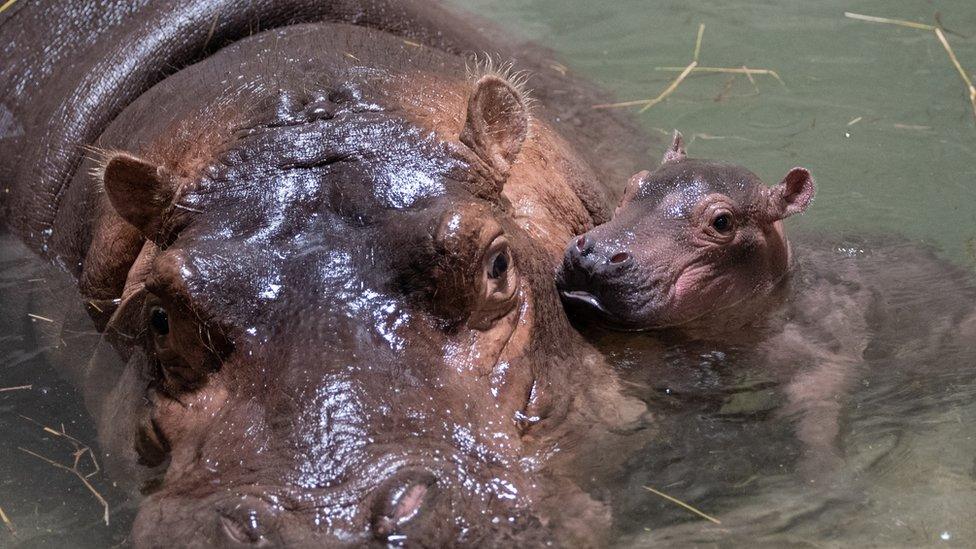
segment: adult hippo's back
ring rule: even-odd
[[[135,520],[134,537],[138,546],[273,544],[415,543],[419,545],[594,543],[607,516],[566,477],[567,448],[584,448],[573,425],[629,422],[642,411],[615,399],[614,383],[598,355],[571,330],[558,301],[552,274],[566,239],[604,219],[606,190],[593,187],[597,172],[611,180],[639,160],[630,126],[589,113],[590,89],[543,70],[535,53],[519,59],[519,68],[541,69],[532,82],[543,105],[528,111],[526,94],[504,74],[483,67],[469,72],[459,52],[496,50],[474,27],[426,3],[113,3],[46,6],[24,2],[3,13],[2,175],[10,224],[30,245],[75,277],[100,333],[82,342],[85,360],[71,368],[99,424],[102,448],[122,467],[140,462],[160,475]],[[45,312],[63,328],[80,319],[57,309]]]

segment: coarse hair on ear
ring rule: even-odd
[[[103,155],[104,159],[97,171],[103,189],[116,213],[148,239],[153,239],[160,230],[164,215],[174,202],[179,186],[179,180],[163,167],[135,155],[125,152],[110,152]]]
[[[495,70],[489,66],[491,71],[478,77],[474,84],[468,99],[464,125],[459,137],[460,141],[475,153],[494,173],[498,182],[504,182],[510,171],[528,134],[529,124],[528,102],[522,87],[524,83],[524,77],[512,78],[504,71]]]
[[[495,76],[507,81],[519,95],[526,108],[531,110],[535,102],[528,85],[530,73],[524,70],[516,70],[514,61],[502,62],[496,61],[491,55],[486,53],[481,56],[474,56],[465,62],[466,77],[469,83],[473,85],[484,76]]]
[[[815,192],[815,182],[809,171],[801,167],[793,167],[779,183],[768,190],[768,209],[769,217],[776,220],[785,218],[805,211],[814,198]]]

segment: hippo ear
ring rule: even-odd
[[[109,158],[104,168],[103,177],[104,188],[112,206],[119,216],[133,226],[148,239],[153,239],[158,233],[164,212],[173,204],[178,186],[178,181],[162,167],[127,153],[118,153]]]
[[[514,161],[519,153],[528,131],[529,120],[524,96],[516,87],[500,76],[491,73],[478,80],[468,101],[465,124],[459,139],[503,178],[507,176]]]
[[[809,171],[801,167],[795,167],[789,171],[780,183],[769,189],[769,208],[770,216],[774,219],[782,219],[804,211],[813,199],[815,192],[815,183]]]
[[[665,152],[662,159],[661,164],[665,164],[680,161],[686,158],[685,144],[684,143],[682,134],[678,131],[674,129],[672,143]]]
[[[637,195],[645,178],[651,173],[645,169],[631,176],[625,189],[624,194],[619,204],[616,209],[615,213],[629,204]]]

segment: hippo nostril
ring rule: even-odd
[[[623,263],[627,261],[631,258],[631,254],[624,252],[619,252],[615,254],[610,258],[610,264],[619,264]]]
[[[594,247],[594,242],[592,238],[585,234],[578,237],[573,244],[574,251],[585,257],[591,253]]]
[[[276,516],[274,511],[267,503],[260,499],[252,496],[244,496],[237,500],[233,500],[225,504],[218,510],[220,523],[224,534],[231,540],[237,543],[261,547],[271,543],[270,534],[274,527]]]
[[[430,497],[435,488],[436,478],[431,474],[424,472],[417,472],[411,471],[391,479],[380,497],[374,506],[374,513],[372,524],[374,535],[381,540],[389,540],[400,531],[402,527],[408,523],[420,513],[425,503]]]

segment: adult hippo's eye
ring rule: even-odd
[[[505,236],[498,236],[490,244],[484,252],[480,288],[483,293],[480,298],[473,304],[468,325],[481,329],[485,329],[491,326],[495,320],[511,311],[517,300],[519,281],[519,273],[510,248]]]
[[[511,252],[507,241],[504,236],[498,236],[489,246],[485,255],[484,272],[486,291],[486,297],[490,298],[499,292],[508,294],[514,279]]]
[[[165,309],[159,306],[156,306],[151,309],[149,317],[149,324],[152,329],[157,335],[164,336],[169,334],[170,330],[169,316]]]
[[[495,253],[490,263],[491,265],[488,277],[491,279],[499,279],[507,272],[510,262],[507,249]]]
[[[406,287],[419,289],[426,292],[437,315],[451,322],[465,322],[467,326],[479,330],[488,330],[501,318],[512,312],[519,301],[521,283],[519,260],[503,228],[490,209],[480,204],[466,204],[446,211],[439,217],[433,238],[432,257],[414,255],[408,268],[404,269],[404,283]]]

